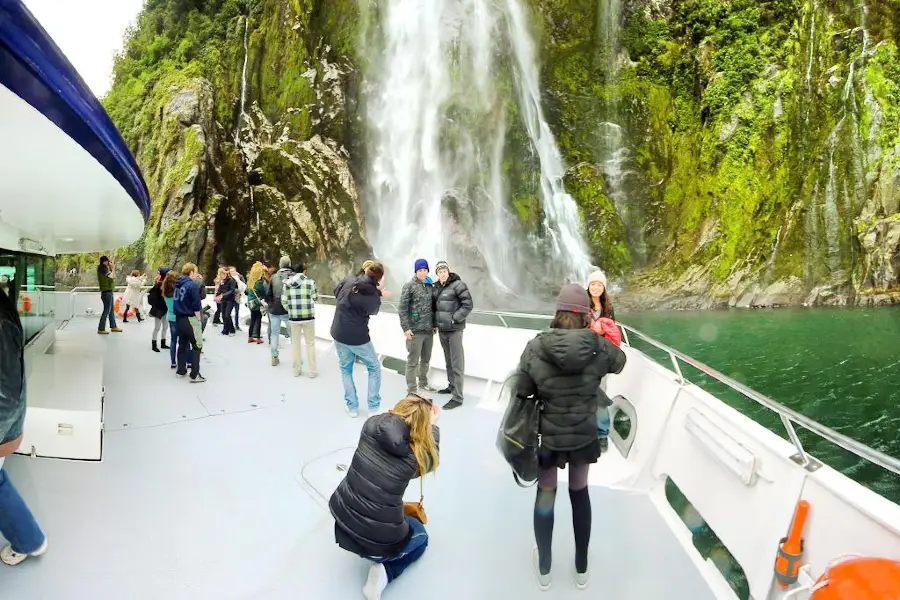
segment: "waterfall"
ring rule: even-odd
[[[860,54],[850,61],[847,78],[841,92],[841,109],[838,121],[830,133],[826,143],[828,155],[827,172],[822,212],[825,228],[826,252],[826,260],[830,273],[835,276],[841,269],[841,237],[840,208],[837,201],[840,195],[839,185],[843,183],[844,220],[848,225],[853,222],[855,210],[853,198],[859,198],[864,185],[864,179],[859,142],[859,111],[854,85],[857,60],[863,65],[868,49],[868,32],[866,28],[866,7],[864,3],[861,7],[861,24],[862,40]],[[852,163],[852,173],[838,173],[835,159],[842,137],[849,136],[849,153]],[[839,175],[852,177],[855,192],[852,198],[847,190],[847,181],[839,182]]]
[[[815,22],[817,6],[816,0],[812,0],[810,18],[810,30],[808,46],[809,46],[806,73],[806,82],[807,92],[812,92],[812,69],[814,57],[815,41]]]
[[[238,145],[242,117],[245,115],[246,105],[247,74],[248,58],[248,46],[249,24],[249,17],[244,17],[245,28],[243,42],[243,49],[244,53],[241,79],[240,102],[240,109],[235,130],[235,145]]]
[[[509,200],[504,181],[507,124],[505,108],[509,100],[501,83],[507,69],[512,72],[520,118],[539,165],[544,234],[538,243],[549,247],[549,256],[542,257],[549,270],[558,269],[562,275],[583,282],[591,263],[580,233],[581,224],[577,206],[563,187],[564,166],[554,138],[543,115],[534,47],[520,0],[387,0],[372,9],[377,21],[368,38],[371,62],[366,75],[366,110],[370,136],[370,168],[367,225],[376,255],[394,270],[405,274],[419,255],[433,261],[461,255],[480,258],[492,282],[501,288],[516,289],[529,256],[519,243],[523,237],[516,217],[508,210]]]
[[[643,231],[629,201],[628,179],[636,174],[635,170],[628,168],[632,160],[632,153],[627,144],[627,134],[622,124],[623,120],[616,85],[619,79],[620,59],[620,38],[622,14],[622,0],[601,0],[599,4],[598,27],[605,63],[606,85],[611,94],[605,109],[605,121],[599,124],[597,134],[599,141],[599,152],[598,161],[606,182],[606,190],[617,212],[629,233],[629,246],[643,256],[646,250],[643,238]]]

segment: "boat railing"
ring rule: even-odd
[[[631,347],[630,335],[667,354],[672,369],[682,385],[688,384],[681,367],[682,363],[688,365],[778,415],[789,439],[796,451],[796,462],[802,467],[813,470],[820,465],[810,458],[797,434],[796,425],[835,445],[895,474],[900,475],[900,460],[868,446],[818,422],[745,385],[682,352],[677,350],[626,324],[618,322],[619,327],[623,330],[623,341]],[[545,314],[504,312],[475,309],[472,314],[495,319],[498,324],[504,327],[511,327],[510,323],[531,321],[537,323],[548,324],[553,317]],[[334,296],[320,294],[319,298],[329,300],[329,304],[333,304]],[[397,304],[389,300],[381,302],[397,310]]]
[[[623,341],[631,347],[631,335],[666,354],[681,386],[689,384],[682,371],[682,363],[690,366],[748,399],[772,411],[778,415],[789,439],[797,453],[794,458],[799,465],[808,470],[816,470],[821,465],[809,456],[797,434],[796,425],[841,448],[896,475],[900,475],[900,460],[868,446],[816,421],[745,385],[680,351],[675,349],[628,325],[617,322],[623,333]],[[546,326],[553,317],[545,314],[523,313],[474,309],[471,314],[484,324],[493,324],[508,328],[520,327],[526,329]],[[69,292],[72,297],[70,314],[74,315],[74,298],[77,293],[98,292],[98,286],[72,288]],[[320,294],[318,300],[334,305],[335,296]],[[396,311],[398,307],[395,301],[385,300],[381,303]],[[116,290],[124,290],[124,286],[118,286]],[[207,286],[207,291],[212,291],[213,287]]]

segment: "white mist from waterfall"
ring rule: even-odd
[[[446,258],[461,245],[474,246],[488,268],[490,278],[500,289],[517,290],[525,259],[511,238],[516,219],[508,209],[503,163],[506,146],[506,98],[497,83],[504,52],[510,50],[520,116],[540,165],[540,190],[546,234],[552,253],[545,259],[575,280],[583,281],[591,265],[580,232],[581,225],[576,204],[563,188],[564,167],[556,144],[544,118],[540,102],[538,73],[528,24],[518,0],[386,0],[375,9],[379,21],[370,52],[374,62],[367,78],[367,117],[370,129],[370,172],[369,231],[376,254],[391,269],[412,275],[412,261],[421,256],[433,261]]]

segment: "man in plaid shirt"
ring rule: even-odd
[[[318,297],[315,281],[306,275],[306,266],[301,263],[295,269],[295,275],[285,281],[281,299],[282,304],[290,321],[291,335],[291,343],[293,358],[293,373],[296,378],[302,374],[302,362],[300,344],[302,338],[305,342],[307,353],[308,373],[311,378],[316,377],[315,318],[315,307]]]

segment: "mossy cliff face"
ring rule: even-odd
[[[681,308],[794,304],[880,304],[900,301],[900,0],[858,3],[829,0],[525,0],[538,43],[545,110],[567,166],[564,183],[579,205],[591,258],[624,285],[616,302],[640,306]],[[152,193],[153,209],[144,237],[117,253],[120,274],[134,265],[150,269],[194,260],[211,278],[216,263],[229,262],[243,269],[259,258],[273,264],[283,252],[309,263],[320,282],[331,283],[371,255],[358,190],[366,188],[365,130],[361,110],[361,26],[378,11],[361,10],[358,0],[149,0],[115,65],[114,86],[103,102],[137,157]],[[511,70],[503,67],[494,76],[502,99],[493,112],[506,126],[502,169],[511,209],[526,233],[539,231],[542,219],[537,160],[514,98]],[[448,124],[446,144],[454,145],[454,129]]]
[[[131,247],[116,251],[120,265],[150,269],[192,261],[211,279],[218,263],[226,262],[245,270],[257,259],[276,265],[281,254],[306,263],[324,284],[331,283],[370,255],[348,148],[353,137],[355,72],[350,55],[355,34],[356,0],[148,0],[134,30],[128,33],[123,54],[116,60],[114,86],[103,102],[137,158],[149,186],[153,211],[143,237]]]
[[[861,9],[854,3],[771,0],[624,1],[614,20],[617,43],[610,44],[607,12],[619,2],[605,0],[531,0],[541,18],[545,62],[543,72],[550,109],[563,151],[576,172],[618,173],[620,179],[572,188],[585,214],[589,240],[609,260],[605,265],[612,273],[625,274],[630,263],[641,269],[628,280],[622,300],[643,307],[707,307],[733,305],[884,303],[900,300],[898,208],[900,197],[900,63],[896,54],[900,37],[900,2],[889,0]],[[615,205],[624,231],[607,210],[616,191],[626,198]]]

